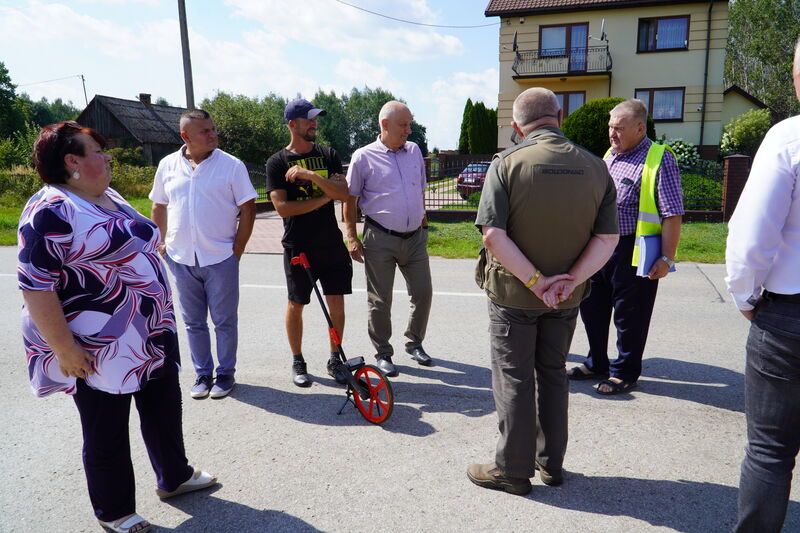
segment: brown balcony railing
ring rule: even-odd
[[[566,75],[592,73],[603,73],[610,72],[612,68],[612,60],[607,46],[596,46],[566,49],[546,49],[539,51],[517,51],[512,69],[517,76],[548,75]]]

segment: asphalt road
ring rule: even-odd
[[[306,311],[305,355],[316,381],[310,389],[299,389],[290,382],[290,358],[283,328],[285,293],[280,255],[246,255],[242,262],[238,384],[230,397],[220,400],[192,400],[187,392],[194,378],[182,331],[184,432],[189,461],[219,476],[218,488],[160,502],[153,492],[155,481],[140,437],[135,409],[131,417],[133,463],[137,473],[137,511],[164,531],[189,532],[382,532],[543,531],[552,532],[651,531],[712,532],[730,530],[735,516],[739,466],[744,446],[743,385],[744,344],[747,326],[723,289],[724,266],[683,263],[661,285],[639,388],[627,396],[600,398],[589,383],[573,383],[570,396],[570,437],[564,486],[552,489],[535,480],[533,492],[524,498],[475,487],[464,475],[468,463],[492,461],[497,434],[488,363],[486,301],[472,281],[473,261],[433,259],[434,303],[426,347],[437,363],[433,368],[419,367],[401,351],[407,305],[401,276],[396,281],[393,339],[401,374],[392,380],[396,397],[395,412],[384,426],[369,425],[350,405],[337,415],[345,394],[325,373],[327,334],[321,312],[314,301]],[[67,532],[100,531],[91,511],[82,470],[80,425],[74,403],[63,393],[38,400],[30,393],[19,329],[20,296],[15,279],[15,249],[0,247],[0,354],[6,370],[0,377],[0,532]],[[349,356],[373,357],[367,334],[363,268],[356,266],[353,295],[347,298],[347,324],[344,346]],[[800,492],[794,488],[785,531],[800,531]],[[585,334],[579,322],[569,360],[574,363],[587,350]]]

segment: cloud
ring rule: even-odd
[[[355,87],[360,88],[367,86],[373,89],[377,88],[381,88],[389,91],[396,95],[401,94],[406,90],[406,85],[402,82],[393,77],[389,70],[386,66],[376,66],[362,60],[356,59],[343,59],[336,64],[335,72],[340,82],[349,88]]]
[[[452,149],[457,147],[463,110],[467,99],[471,98],[473,102],[482,101],[487,107],[496,108],[498,99],[498,70],[491,68],[479,73],[456,72],[446,79],[438,79],[431,84],[430,92],[426,99],[433,102],[436,107],[435,120],[428,126],[429,145],[445,149]]]
[[[406,61],[422,60],[463,53],[463,45],[458,38],[429,29],[388,20],[331,0],[311,0],[289,3],[279,0],[227,0],[226,4],[235,7],[235,15],[261,23],[266,31],[283,35],[288,39],[357,58],[372,56],[379,58]],[[399,18],[418,21],[430,21],[434,17],[425,0],[398,0],[391,3],[375,0],[359,2],[365,8]]]
[[[78,3],[85,4],[93,4],[114,5],[140,4],[144,4],[148,5],[157,6],[162,3],[158,0],[77,0]]]
[[[185,102],[182,56],[177,18],[168,18],[127,26],[80,13],[65,5],[32,1],[22,8],[0,7],[0,49],[24,47],[25,52],[5,61],[16,83],[33,82],[84,73],[90,98],[95,93],[133,99],[138,92],[148,92],[156,96],[163,96],[176,105],[181,105]],[[239,41],[213,40],[195,31],[189,26],[195,102],[214,95],[217,90],[253,96],[276,92],[282,95],[313,94],[319,83],[303,72],[301,67],[283,58],[286,36],[261,30],[242,33]],[[20,88],[36,97],[60,97],[83,103],[83,92],[79,83],[66,80],[58,85],[35,85]]]

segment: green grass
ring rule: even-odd
[[[680,245],[678,252],[678,260],[705,263],[724,263],[725,242],[727,237],[727,224],[713,223],[686,223],[682,225]],[[448,258],[477,258],[481,243],[481,235],[472,222],[430,222],[428,251],[430,255]]]
[[[17,245],[17,228],[22,209],[21,207],[0,207],[0,245]]]
[[[701,263],[725,263],[725,246],[728,230],[727,223],[715,223],[697,222],[695,223],[683,223],[681,230],[681,236],[677,256],[678,261],[689,261]]]
[[[436,222],[432,221],[429,225],[428,250],[430,255],[448,258],[476,258],[481,245],[481,234],[472,222]]]

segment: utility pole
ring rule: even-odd
[[[188,109],[195,109],[194,101],[193,84],[191,64],[186,17],[185,0],[178,0],[179,17],[184,71],[186,99],[186,105]]]
[[[85,80],[84,75],[81,74],[79,75],[82,82],[84,95],[85,99],[86,106],[88,106],[88,100],[86,92],[85,84]]]

